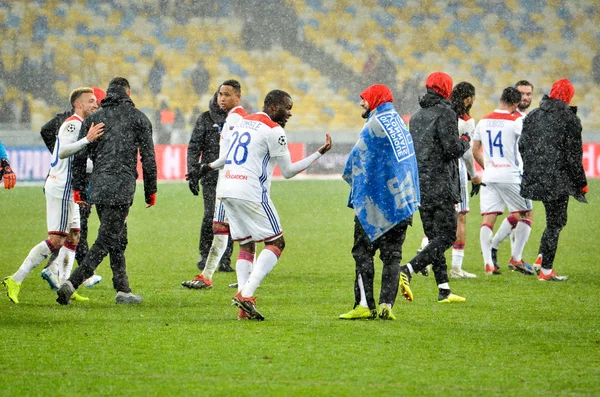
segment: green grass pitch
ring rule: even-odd
[[[467,304],[439,305],[433,277],[413,277],[414,303],[399,298],[394,308],[398,321],[340,321],[338,315],[352,309],[354,264],[351,254],[353,212],[346,207],[348,188],[343,181],[274,181],[271,194],[282,220],[287,246],[277,266],[257,291],[259,308],[266,318],[264,322],[237,321],[237,310],[230,305],[234,291],[227,286],[235,281],[234,273],[216,273],[212,291],[190,291],[179,284],[195,275],[202,202],[182,183],[160,184],[156,207],[146,210],[140,185],[129,218],[130,243],[126,253],[131,287],[145,298],[140,306],[115,306],[108,258],[97,271],[105,280],[92,289],[81,289],[92,301],[61,307],[55,301],[56,295],[40,277],[41,265],[24,280],[17,306],[2,294],[0,301],[0,395],[127,395],[154,396],[183,395],[339,396],[410,395],[600,395],[600,283],[598,231],[600,223],[600,181],[591,180],[588,206],[570,200],[568,225],[563,231],[556,260],[556,271],[571,278],[565,283],[542,283],[535,278],[505,271],[509,253],[508,241],[500,247],[501,276],[484,276],[479,246],[479,199],[472,200],[464,268],[479,275],[475,280],[450,280],[453,292],[467,297]],[[13,191],[0,190],[0,222],[3,240],[0,249],[0,277],[14,273],[32,247],[45,238],[45,203],[41,187],[18,186]],[[533,230],[523,258],[534,262],[544,224],[543,207],[535,202]],[[420,243],[422,230],[417,216],[404,245],[403,263],[411,259]],[[91,215],[91,244],[95,238],[98,222],[95,213]],[[381,263],[376,264],[376,277],[380,277]]]

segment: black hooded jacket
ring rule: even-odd
[[[189,143],[187,154],[187,169],[189,174],[199,163],[210,163],[219,158],[220,132],[227,116],[227,112],[219,107],[217,101],[217,94],[216,92],[209,102],[209,110],[202,113],[198,118],[195,124]],[[216,185],[218,178],[218,172],[209,172],[201,181],[202,184],[212,184]]]
[[[87,134],[91,123],[98,124],[104,122],[104,135],[98,140],[88,145],[75,155],[73,163],[73,180],[72,185],[74,190],[85,191],[87,186],[86,169],[86,161],[88,157],[93,161],[93,171],[90,178],[91,188],[88,201],[93,204],[116,205],[131,204],[134,198],[137,176],[138,149],[142,164],[145,196],[147,203],[150,196],[157,192],[157,173],[151,123],[147,117],[141,111],[136,108],[123,87],[116,85],[111,85],[107,91],[107,96],[101,101],[101,108],[84,120],[78,139],[84,138]]]
[[[519,148],[523,161],[523,173],[521,189],[521,195],[525,198],[536,200],[551,200],[570,195],[577,197],[582,196],[582,189],[588,184],[582,162],[583,151],[582,146],[582,126],[580,120],[576,115],[576,107],[571,107],[563,100],[553,99],[544,94],[539,108],[535,109],[525,117],[522,134],[519,143]]]
[[[458,170],[458,159],[471,147],[467,141],[459,137],[457,116],[452,107],[451,102],[429,88],[424,97],[420,99],[420,109],[410,118],[410,132],[412,136],[417,160],[421,193],[421,204],[424,208],[433,207],[440,203],[450,201],[455,203],[460,202],[460,182]]]
[[[60,113],[55,115],[56,116],[46,123],[41,129],[40,134],[46,146],[51,153],[53,153],[56,140],[59,130],[62,125],[67,118],[74,114],[74,109]]]

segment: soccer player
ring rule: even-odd
[[[450,275],[453,278],[476,278],[475,274],[467,272],[462,268],[464,257],[464,251],[466,243],[466,216],[470,212],[468,188],[468,179],[471,179],[473,186],[473,190],[472,194],[476,194],[479,190],[481,179],[477,174],[474,166],[472,150],[467,150],[459,160],[460,189],[461,201],[457,205],[457,210],[458,214],[457,219],[456,240],[452,247],[452,265]],[[458,116],[458,122],[459,136],[465,134],[472,138],[475,128],[475,122],[469,113],[475,99],[475,87],[471,84],[467,82],[461,82],[456,85],[451,93],[450,100]]]
[[[569,196],[574,196],[578,201],[586,202],[585,195],[588,191],[586,175],[582,162],[582,124],[576,113],[577,108],[569,106],[576,90],[568,79],[561,79],[554,83],[548,96],[544,95],[539,108],[533,110],[525,119],[522,138],[518,145],[523,155],[523,178],[521,188],[521,194],[529,199],[543,201],[546,217],[546,226],[540,242],[538,259],[534,265],[537,269],[540,281],[566,281],[567,277],[558,275],[553,268],[561,230],[567,223],[567,213]]]
[[[4,178],[4,189],[12,189],[16,184],[16,176],[9,162],[7,153],[4,146],[0,140],[0,180]]]
[[[476,126],[473,142],[473,154],[475,159],[484,170],[480,204],[483,219],[480,231],[480,240],[484,263],[485,274],[500,274],[498,266],[492,255],[491,243],[494,226],[497,216],[503,213],[506,205],[517,223],[515,230],[515,243],[508,266],[510,270],[515,270],[527,274],[533,274],[533,268],[522,260],[522,252],[531,232],[531,216],[532,202],[521,197],[520,190],[522,167],[521,156],[517,148],[523,125],[521,114],[515,111],[521,100],[521,95],[515,87],[507,87],[502,92],[499,108],[482,118]]]
[[[207,173],[210,169],[224,167],[217,189],[217,196],[221,201],[227,213],[232,239],[240,243],[240,250],[236,265],[236,271],[238,279],[238,292],[233,298],[233,304],[239,307],[242,312],[237,317],[264,320],[263,315],[257,311],[254,294],[261,282],[276,264],[285,246],[281,224],[276,210],[270,198],[270,189],[272,174],[276,164],[285,178],[290,178],[307,168],[331,148],[331,137],[326,133],[326,143],[311,155],[295,163],[291,162],[284,128],[292,113],[293,102],[289,94],[280,90],[273,90],[265,96],[263,111],[243,118],[231,132],[230,146],[219,159],[203,168]],[[264,242],[265,246],[253,266],[256,242]]]
[[[75,204],[71,184],[72,174],[71,169],[72,155],[103,135],[103,124],[92,124],[86,136],[77,141],[83,120],[98,108],[97,100],[92,89],[84,86],[73,91],[70,98],[75,110],[74,114],[66,120],[60,128],[53,155],[50,171],[45,186],[48,234],[48,238],[34,247],[16,273],[4,279],[3,283],[7,289],[7,295],[12,302],[17,303],[22,281],[29,273],[34,268],[53,252],[58,252],[55,264],[59,269],[59,282],[66,279],[70,273],[75,259],[75,253],[79,237],[80,221],[78,208]],[[70,299],[81,300],[89,300],[75,293]]]
[[[510,234],[511,253],[514,249],[515,235],[515,229],[519,221],[510,213],[502,222],[492,240],[491,247],[492,245],[492,258],[497,267],[497,253],[500,243],[506,239]],[[516,110],[524,119],[528,112],[527,110],[530,106],[532,101],[533,85],[526,80],[520,80],[514,85],[521,94],[521,99]],[[533,221],[533,211],[526,215]]]
[[[197,275],[193,280],[182,282],[182,286],[193,289],[210,289],[213,285],[212,279],[217,266],[228,247],[230,231],[226,211],[218,197],[215,203],[215,210],[213,220],[213,237],[212,244],[206,259],[206,264],[201,274]],[[219,153],[219,157],[224,156],[228,149],[231,137],[231,132],[239,121],[244,117],[248,115],[240,105],[241,95],[241,86],[239,82],[235,80],[227,80],[220,85],[218,93],[218,101],[219,107],[228,113],[221,131],[221,135]],[[219,182],[223,178],[224,170],[219,170]],[[224,271],[232,271],[229,265]],[[199,167],[195,173],[198,176]],[[231,255],[231,249],[228,254]]]

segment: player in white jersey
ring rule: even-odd
[[[226,212],[221,202],[217,197],[215,201],[215,208],[213,220],[213,241],[202,273],[198,275],[191,280],[182,282],[183,287],[193,289],[210,289],[213,285],[212,279],[215,271],[223,255],[227,249],[230,231]],[[235,80],[225,80],[218,89],[218,103],[220,108],[228,112],[225,122],[222,127],[221,131],[219,155],[223,157],[229,147],[230,134],[238,122],[244,117],[248,115],[240,105],[241,95],[241,86],[239,82]],[[223,170],[219,170],[219,180],[217,187],[223,176]]]
[[[240,121],[230,134],[230,145],[224,156],[207,166],[207,168],[223,168],[223,174],[216,192],[227,212],[232,238],[240,243],[240,251],[236,264],[236,271],[238,279],[238,292],[233,299],[233,304],[248,314],[251,319],[263,320],[264,318],[256,309],[254,293],[264,278],[275,266],[285,246],[283,232],[277,212],[270,198],[270,189],[272,174],[276,164],[285,178],[290,178],[304,170],[331,148],[331,137],[326,133],[326,143],[311,155],[295,163],[291,162],[284,127],[291,116],[293,103],[289,94],[280,90],[273,90],[265,97],[263,111],[246,117]],[[265,246],[253,266],[256,242],[264,242]]]
[[[74,203],[71,185],[71,156],[86,145],[102,136],[104,124],[92,125],[86,138],[77,141],[82,122],[87,116],[95,111],[98,107],[97,101],[92,88],[85,87],[74,90],[71,94],[71,100],[75,113],[64,122],[60,128],[53,154],[50,171],[45,186],[47,217],[48,238],[35,246],[15,274],[4,279],[3,283],[7,287],[9,299],[18,304],[18,296],[22,282],[32,269],[39,265],[42,261],[52,253],[58,251],[55,263],[59,268],[59,281],[68,278],[75,259],[75,253],[79,237],[79,207]],[[89,300],[74,293],[72,299],[79,300]]]
[[[508,87],[503,90],[500,100],[500,107],[490,114],[483,117],[477,125],[473,140],[473,154],[475,159],[484,169],[480,203],[483,220],[480,232],[480,240],[484,261],[484,269],[486,274],[499,274],[499,268],[492,258],[491,245],[494,224],[498,215],[503,213],[506,205],[517,221],[515,241],[508,269],[520,271],[526,274],[533,274],[533,269],[522,260],[522,253],[531,231],[531,220],[528,216],[531,212],[532,206],[531,201],[520,197],[520,188],[522,172],[522,163],[520,154],[518,150],[518,142],[522,129],[522,117],[515,111],[521,99],[521,95],[515,87]]]
[[[515,215],[509,214],[502,222],[492,240],[492,259],[497,267],[497,253],[500,243],[506,239],[510,234],[511,251],[514,250],[515,234],[515,229],[519,222]],[[516,110],[524,119],[528,112],[527,110],[530,106],[532,101],[533,85],[526,80],[520,80],[513,86],[521,93],[521,99]],[[533,213],[531,212],[527,214],[529,219],[533,220]],[[541,267],[541,258],[539,258],[540,263],[539,267]],[[536,264],[533,265],[535,270]]]

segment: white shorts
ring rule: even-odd
[[[481,186],[481,191],[480,206],[482,215],[491,214],[502,214],[506,206],[508,207],[510,213],[530,211],[532,210],[532,204],[531,200],[525,199],[520,195],[520,184],[516,183],[487,183],[486,186]]]
[[[72,230],[80,230],[80,219],[79,206],[71,200],[66,199],[66,200],[52,196],[47,193],[46,194],[47,226],[48,234],[67,235]]]
[[[278,214],[270,198],[267,203],[263,203],[231,198],[222,198],[221,201],[228,215],[230,231],[233,240],[244,244],[252,241],[256,242],[271,241],[281,236],[283,232]]]
[[[229,223],[227,215],[224,207],[220,199],[217,198],[215,204],[215,209],[213,217],[213,223],[222,223],[227,224]]]

